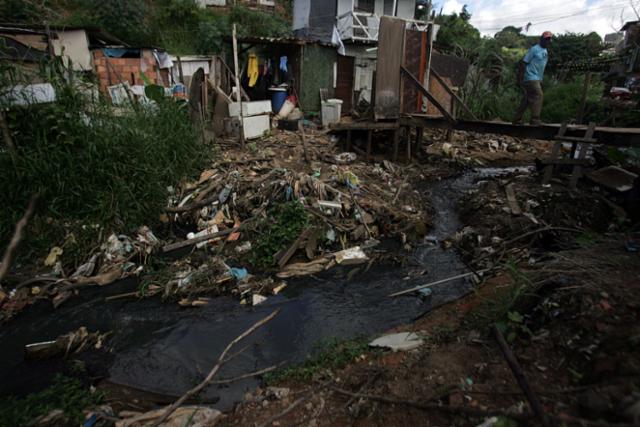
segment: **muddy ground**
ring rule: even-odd
[[[230,143],[220,145],[223,155],[195,182],[179,182],[168,205],[165,230],[155,230],[164,245],[184,241],[188,233],[215,226],[226,231],[262,213],[271,199],[286,200],[293,194],[306,199],[324,235],[332,228],[342,239],[311,247],[303,240],[282,268],[253,268],[249,256],[236,249],[250,241],[255,246],[260,230],[248,228],[233,239],[226,236],[205,249],[176,255],[170,267],[148,279],[144,295],[140,289],[112,295],[120,299],[163,296],[166,304],[177,304],[190,310],[200,310],[221,294],[250,305],[255,294],[277,302],[278,273],[297,274],[320,257],[327,259],[341,249],[377,241],[366,266],[339,274],[349,277],[367,273],[371,265],[405,266],[417,247],[427,244],[456,253],[468,271],[478,273],[472,293],[414,317],[411,321],[388,332],[415,331],[425,342],[415,350],[397,353],[370,349],[363,340],[343,342],[316,352],[314,364],[294,363],[263,376],[259,387],[247,387],[244,399],[222,415],[214,413],[201,425],[246,426],[424,425],[428,426],[634,425],[640,422],[640,258],[634,250],[634,220],[627,198],[609,192],[583,179],[576,191],[568,188],[566,175],[559,175],[544,187],[534,161],[547,153],[548,143],[457,132],[450,138],[440,131],[427,135],[425,148],[411,164],[387,162],[379,152],[374,164],[338,158],[341,143],[324,132],[309,132],[307,159],[296,133],[277,133],[244,149]],[[446,178],[467,175],[473,168],[527,166],[497,174],[472,174],[473,188],[464,188],[455,207],[457,218],[450,233],[436,238],[430,231],[441,223],[433,197],[448,197],[423,191]],[[104,425],[140,412],[171,402],[176,396],[153,396],[89,378],[105,393],[109,407],[91,411]],[[534,410],[495,339],[498,334],[504,337],[542,409],[542,416]],[[181,207],[223,191],[231,176],[236,182],[227,207],[213,212],[200,209],[181,211]],[[25,287],[25,298],[3,305],[8,320],[34,303],[33,288]],[[228,276],[227,267],[250,265],[251,279],[243,282]],[[341,214],[333,216],[314,203],[327,199],[343,202]],[[416,293],[395,299],[394,304],[415,305]],[[37,295],[37,300],[54,299],[64,291],[49,287],[51,295]],[[199,279],[186,288],[181,284],[196,271]],[[125,253],[127,260],[146,268],[144,261]],[[430,282],[430,271],[419,271],[416,276]],[[108,273],[116,263],[111,260],[99,271]],[[75,303],[71,292],[63,304]],[[388,304],[381,302],[376,310],[385,311]],[[197,367],[202,377],[207,367]],[[331,260],[322,270],[332,269]],[[142,241],[139,251],[147,253]]]

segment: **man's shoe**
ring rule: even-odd
[[[531,126],[541,126],[543,124],[541,120],[531,120],[530,123]]]
[[[523,122],[522,120],[513,120],[512,123],[512,125],[520,126],[525,124]]]

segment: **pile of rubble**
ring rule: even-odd
[[[556,248],[563,244],[563,235],[569,233],[571,238],[566,241],[574,241],[577,236],[588,236],[591,230],[602,232],[613,230],[624,220],[625,212],[593,188],[578,192],[570,190],[566,185],[556,180],[546,186],[541,185],[536,175],[528,173],[522,174],[516,173],[479,182],[478,188],[469,191],[461,203],[461,216],[466,226],[455,235],[450,243],[456,245],[467,259],[474,262],[478,268],[488,268],[499,259],[504,261],[514,257],[535,262],[535,258],[544,254],[545,250]],[[537,250],[530,246],[530,242],[536,240],[540,243]]]

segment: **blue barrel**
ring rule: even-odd
[[[272,92],[271,103],[273,112],[276,114],[279,112],[286,100],[287,96],[287,88],[271,88],[268,90]]]

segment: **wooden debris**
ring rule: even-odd
[[[277,261],[280,268],[283,268],[288,262],[294,254],[300,247],[305,240],[309,235],[311,233],[311,229],[308,228],[303,230],[299,236],[282,255]]]
[[[517,216],[522,215],[522,211],[518,203],[515,192],[513,183],[509,183],[505,188],[505,190],[509,207],[513,215]]]
[[[543,426],[550,427],[551,423],[545,414],[542,406],[537,396],[530,386],[523,371],[500,330],[495,326],[493,327],[496,339],[505,358],[513,374],[528,400],[533,411]]]

